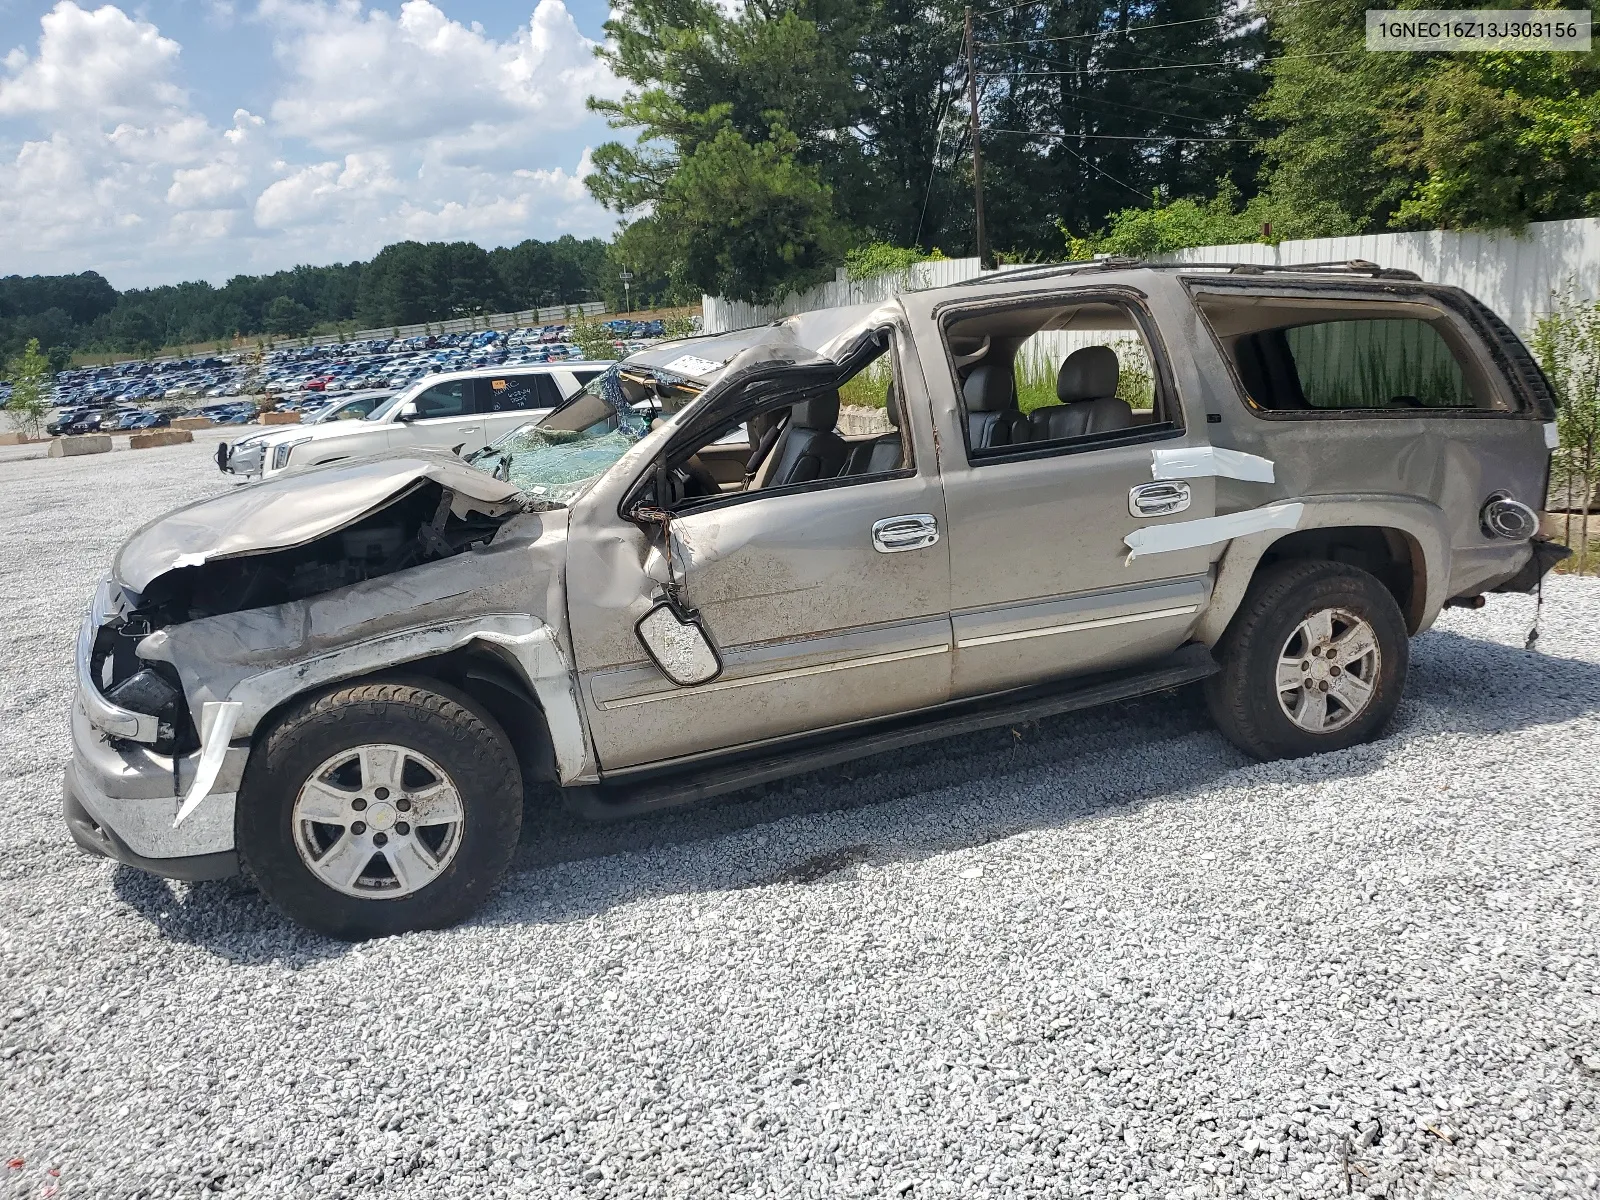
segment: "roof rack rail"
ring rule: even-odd
[[[962,285],[974,283],[1008,282],[1075,274],[1099,270],[1118,270],[1151,265],[1140,259],[1121,256],[1110,256],[1102,259],[1051,264],[1025,265],[988,271],[968,280],[962,281]]]
[[[1303,263],[1272,264],[1236,262],[1155,262],[1140,258],[1114,255],[1093,260],[996,269],[956,284],[937,285],[933,288],[1046,279],[1095,271],[1109,271],[1139,268],[1177,270],[1213,270],[1242,275],[1274,273],[1336,274],[1362,275],[1382,279],[1421,280],[1417,272],[1396,268],[1386,268],[1364,259]]]
[[[1421,278],[1416,272],[1398,268],[1386,268],[1363,258],[1327,262],[1270,264],[1262,263],[1192,262],[1164,264],[1187,269],[1200,268],[1224,270],[1231,274],[1251,275],[1277,272],[1319,274],[1356,274],[1379,278],[1417,280]]]

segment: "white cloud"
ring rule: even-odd
[[[587,194],[588,149],[573,167],[550,165],[552,134],[578,154],[587,95],[616,95],[619,87],[559,0],[541,0],[527,24],[502,41],[449,18],[429,0],[407,0],[396,15],[363,8],[359,0],[263,0],[257,18],[268,26],[282,73],[268,119],[240,108],[224,129],[197,112],[179,78],[180,46],[153,25],[110,5],[92,11],[62,0],[43,18],[36,50],[17,49],[0,61],[0,223],[21,253],[8,255],[8,269],[52,272],[100,268],[123,286],[362,256],[400,237],[466,239],[492,244],[534,236],[605,234],[614,222]],[[232,17],[231,5],[215,0],[213,17]]]
[[[31,58],[19,47],[3,60],[8,78],[0,79],[0,117],[32,113],[81,122],[154,118],[184,104],[184,93],[167,77],[179,56],[179,44],[162,36],[154,25],[133,19],[119,9],[109,5],[90,12],[64,0],[42,18],[38,55]]]
[[[271,111],[283,135],[304,138],[323,150],[340,151],[413,143],[434,160],[481,161],[485,155],[537,143],[538,136],[577,125],[586,118],[585,97],[617,94],[617,81],[594,55],[595,43],[581,35],[561,0],[541,0],[527,25],[503,42],[487,37],[476,23],[470,27],[451,20],[429,0],[406,0],[396,17],[380,10],[363,10],[358,0],[263,0],[261,13],[278,31],[276,53],[292,81]]]

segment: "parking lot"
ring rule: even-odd
[[[232,486],[211,466],[214,436],[189,445],[76,459],[0,457],[4,737],[0,758],[12,815],[0,829],[0,1164],[0,1194],[22,1196],[717,1196],[1544,1196],[1600,1194],[1600,830],[1594,774],[1600,759],[1600,583],[1554,577],[1546,588],[1540,653],[1523,651],[1533,599],[1497,596],[1483,612],[1452,611],[1415,644],[1409,696],[1385,741],[1310,761],[1254,765],[1225,744],[1188,691],[949,741],[786,782],[698,811],[604,827],[582,827],[535,797],[509,886],[466,927],[354,946],[318,940],[286,924],[243,883],[172,885],[78,853],[58,819],[75,630],[88,594],[126,534],[169,507]]]

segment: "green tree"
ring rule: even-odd
[[[268,305],[265,314],[265,328],[267,332],[295,337],[303,337],[311,331],[315,321],[314,315],[309,307],[287,296],[279,296]]]
[[[44,419],[50,407],[48,397],[50,380],[53,373],[48,359],[42,354],[37,340],[29,340],[21,354],[14,357],[6,364],[6,372],[13,390],[5,411],[14,427],[29,438],[38,438],[42,432]]]
[[[1150,207],[1130,207],[1113,214],[1106,230],[1080,238],[1062,224],[1068,259],[1085,259],[1099,253],[1146,259],[1191,247],[1257,242],[1275,243],[1284,239],[1329,236],[1356,232],[1347,216],[1330,205],[1313,203],[1308,210],[1291,207],[1269,192],[1256,195],[1241,207],[1237,190],[1228,179],[1219,182],[1215,196],[1209,201],[1183,198],[1163,204],[1156,195]]]
[[[1271,192],[1290,208],[1309,211],[1320,205],[1339,211],[1361,230],[1434,227],[1519,229],[1529,221],[1600,214],[1600,53],[1369,53],[1364,50],[1364,0],[1262,0],[1278,52],[1267,68],[1272,83],[1257,113],[1276,130],[1264,146]],[[1524,0],[1500,0],[1489,7],[1528,7]]]
[[[1557,479],[1565,484],[1565,503],[1568,510],[1567,541],[1572,542],[1570,509],[1577,506],[1580,520],[1576,567],[1580,574],[1587,570],[1589,517],[1600,472],[1600,362],[1600,303],[1578,302],[1570,285],[1556,299],[1555,309],[1538,320],[1530,345],[1554,390],[1558,407],[1557,423],[1560,441],[1555,464]]]
[[[615,339],[612,334],[580,311],[568,322],[570,339],[581,349],[586,360],[609,360],[616,357]]]

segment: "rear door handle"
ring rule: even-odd
[[[872,536],[875,549],[883,553],[898,553],[934,546],[939,540],[939,532],[936,518],[931,514],[908,514],[879,520],[872,526]]]
[[[1136,486],[1129,490],[1128,510],[1133,517],[1150,517],[1171,515],[1185,511],[1190,507],[1192,499],[1191,490],[1188,484],[1180,481],[1157,481]]]

